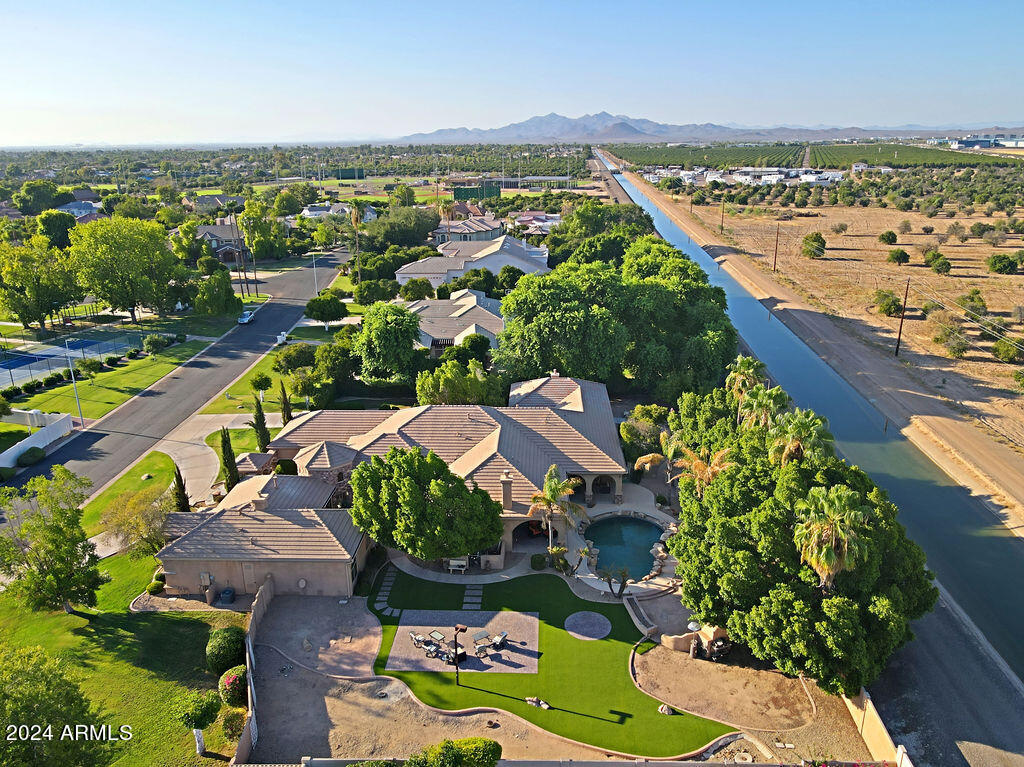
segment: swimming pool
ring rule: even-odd
[[[624,566],[629,569],[629,577],[638,580],[651,571],[654,559],[650,551],[654,544],[661,536],[661,528],[647,520],[616,516],[595,521],[586,529],[585,538],[593,542],[598,551],[598,569],[615,571]]]

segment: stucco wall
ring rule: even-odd
[[[267,575],[273,575],[276,593],[281,594],[346,597],[352,595],[351,560],[307,561],[256,561],[251,563],[251,569],[236,561],[182,560],[165,559],[163,563],[167,574],[167,588],[170,593],[189,594],[203,593],[199,573],[210,573],[213,578],[213,585],[218,591],[230,586],[239,594],[255,594]],[[298,586],[299,579],[305,579],[306,585],[304,589]],[[365,562],[366,553],[363,549],[361,559]]]

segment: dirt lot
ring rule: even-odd
[[[824,694],[811,682],[803,684],[763,665],[737,647],[723,663],[689,659],[688,655],[659,646],[636,658],[637,677],[642,689],[685,710],[731,724],[756,738],[779,758],[784,760],[833,758],[851,761],[869,759],[870,755],[855,728],[844,703],[840,699]]]
[[[968,229],[976,221],[991,223],[1003,217],[989,218],[982,215],[929,218],[919,213],[869,207],[825,207],[785,210],[799,217],[780,222],[776,213],[753,213],[749,210],[725,216],[725,237],[744,251],[765,272],[772,269],[777,229],[779,233],[777,280],[789,285],[815,306],[843,319],[848,331],[870,345],[891,350],[894,346],[899,319],[878,314],[873,305],[873,294],[877,289],[891,290],[902,298],[907,278],[912,279],[901,355],[910,365],[909,370],[939,396],[959,404],[1003,439],[1024,453],[1024,402],[1010,377],[1019,366],[1000,362],[990,354],[991,341],[982,339],[976,329],[965,332],[972,345],[962,360],[951,359],[942,345],[932,341],[937,331],[936,323],[925,318],[919,308],[930,299],[952,306],[957,297],[976,287],[981,291],[991,313],[1009,321],[1009,334],[1024,337],[1024,323],[1013,321],[1013,307],[1024,305],[1024,274],[1002,275],[989,273],[983,260],[995,252],[1011,254],[1024,247],[1024,236],[1010,234],[1003,245],[991,246],[974,237],[962,244],[954,237],[938,246],[935,237],[956,221]],[[827,258],[813,260],[799,255],[802,236],[818,230],[827,238]],[[954,266],[949,276],[937,275],[923,263],[922,248],[936,245]],[[718,233],[721,211],[719,206],[695,206],[692,213],[711,231]],[[901,222],[910,221],[911,233],[899,235],[895,247],[878,242],[878,235],[887,229],[897,232]],[[902,267],[885,262],[892,247],[904,248],[912,259]],[[830,227],[843,222],[849,227],[844,235],[833,234]],[[690,212],[688,197],[678,196],[682,212]],[[934,226],[934,234],[923,234],[923,226]]]

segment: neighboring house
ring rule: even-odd
[[[384,456],[391,447],[431,450],[447,463],[453,472],[484,489],[502,507],[503,533],[500,555],[501,562],[534,520],[527,515],[532,496],[540,491],[549,465],[556,464],[564,475],[582,479],[577,501],[593,505],[600,494],[622,504],[623,482],[627,471],[607,390],[603,384],[556,375],[512,384],[508,407],[466,405],[413,407],[395,411],[313,411],[291,421],[269,445],[277,459],[294,459],[297,465],[311,455],[319,458],[325,477],[337,476],[342,487],[353,467],[376,456]],[[561,540],[565,540],[565,521],[555,521]]]
[[[454,202],[452,214],[452,219],[464,219],[472,217],[482,217],[486,215],[486,211],[480,206],[476,204],[471,204],[461,200]]]
[[[431,351],[433,357],[439,356],[446,348],[459,344],[470,334],[482,334],[490,340],[492,348],[496,346],[496,338],[504,329],[499,300],[486,297],[483,292],[465,289],[454,292],[448,300],[424,299],[404,304],[408,310],[419,316],[420,344]]]
[[[173,539],[157,554],[166,574],[166,588],[170,595],[201,594],[211,589],[217,592],[230,586],[238,594],[255,594],[268,576],[273,576],[276,593],[351,597],[358,572],[365,562],[369,542],[353,524],[348,510],[335,508],[337,485],[311,476],[291,476],[270,474],[244,480],[234,487],[213,511],[199,516],[192,526],[186,514],[169,514],[164,534]]]
[[[246,254],[243,234],[240,228],[235,225],[230,217],[217,219],[217,223],[213,225],[200,225],[196,232],[196,239],[208,241],[214,255],[223,262],[234,262],[240,254]]]
[[[510,213],[508,218],[512,226],[523,230],[524,235],[546,235],[550,233],[551,229],[561,223],[561,214],[550,214],[543,211],[521,211]]]
[[[329,203],[316,203],[305,206],[300,213],[301,216],[308,218],[319,218],[331,215],[331,211],[332,205]]]
[[[102,206],[98,203],[86,201],[74,201],[57,207],[56,210],[63,212],[69,213],[77,219],[81,217],[100,212],[102,211]]]
[[[484,268],[496,275],[506,265],[514,266],[526,273],[547,273],[547,246],[535,247],[508,235],[502,235],[497,240],[478,242],[450,242],[439,246],[440,256],[424,258],[401,267],[396,272],[396,280],[403,285],[411,279],[426,278],[434,288],[461,276],[470,269]]]
[[[246,201],[244,197],[219,194],[209,194],[183,198],[182,202],[184,206],[192,209],[198,212],[211,212],[219,208],[223,208],[229,203],[234,203],[240,211],[244,206]]]
[[[504,227],[501,221],[490,215],[473,216],[464,220],[444,222],[433,232],[434,242],[439,244],[447,242],[473,242],[493,240],[501,236],[504,232]]]
[[[107,218],[109,217],[100,212],[93,212],[76,218],[76,225],[84,224]]]
[[[99,202],[100,200],[99,195],[91,189],[85,188],[87,189],[73,189],[72,194],[75,201]]]

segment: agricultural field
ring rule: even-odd
[[[722,168],[742,166],[763,167],[796,167],[801,166],[806,147],[802,144],[774,144],[751,146],[727,146],[723,145],[703,147],[685,146],[655,146],[615,145],[604,147],[615,156],[636,165],[677,165],[689,169],[698,166]]]
[[[985,165],[1012,165],[1020,162],[1012,158],[928,147],[894,144],[842,144],[838,145],[811,145],[810,150],[810,165],[815,168],[848,169],[853,162],[865,162],[871,165],[882,165],[896,168],[919,167],[975,167]]]

